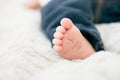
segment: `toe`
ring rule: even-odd
[[[68,18],[63,18],[61,21],[61,25],[66,29],[68,29],[72,27],[73,25],[72,21]]]
[[[53,48],[56,52],[60,52],[62,50],[62,46],[55,46],[57,45],[53,46]]]
[[[56,29],[57,32],[65,33],[66,31],[64,27],[62,26],[58,26]]]
[[[62,44],[62,40],[58,39],[53,39],[53,41],[52,41],[54,45],[61,45]]]
[[[54,34],[54,38],[61,39],[65,36],[60,32],[55,32]]]

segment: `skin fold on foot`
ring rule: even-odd
[[[72,60],[73,59],[84,59],[88,57],[94,53],[95,53],[95,51],[91,45],[84,37],[81,33],[79,29],[73,24],[71,20],[67,18],[63,18],[61,21],[61,26],[59,26],[56,28],[56,32],[54,34],[53,45],[54,43],[53,49],[62,57],[66,59]]]

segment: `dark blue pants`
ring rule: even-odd
[[[120,21],[120,0],[91,0],[92,2],[92,9],[94,17],[94,22],[99,23],[108,23],[113,22]]]
[[[105,10],[107,9],[102,7],[104,6],[100,4],[103,2],[96,2],[97,0],[93,1],[95,0],[52,0],[51,2],[42,9],[42,26],[44,27],[42,27],[44,31],[48,38],[52,41],[54,32],[55,32],[56,27],[60,25],[60,20],[63,18],[70,18],[76,26],[81,32],[83,35],[91,44],[96,51],[104,50],[103,42],[102,41],[100,35],[98,31],[95,27],[93,23],[94,22],[99,22],[99,23],[103,22],[107,22],[116,21],[116,19],[115,18],[111,20],[108,20],[112,18],[111,17],[107,15],[106,14]],[[103,15],[101,17],[101,14],[105,14]],[[120,20],[120,18],[117,19]]]

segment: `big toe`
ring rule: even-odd
[[[61,26],[62,26],[66,29],[68,29],[72,27],[73,25],[72,21],[68,18],[63,18],[61,21]]]

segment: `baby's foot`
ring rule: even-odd
[[[70,19],[66,18],[65,18],[61,20],[61,26],[57,27],[55,34],[54,32],[54,37],[53,42],[54,46],[53,47],[56,52],[62,57],[66,59],[83,59],[89,56],[94,53],[95,53],[95,51],[91,45],[83,36],[78,28],[76,27],[75,26]]]

